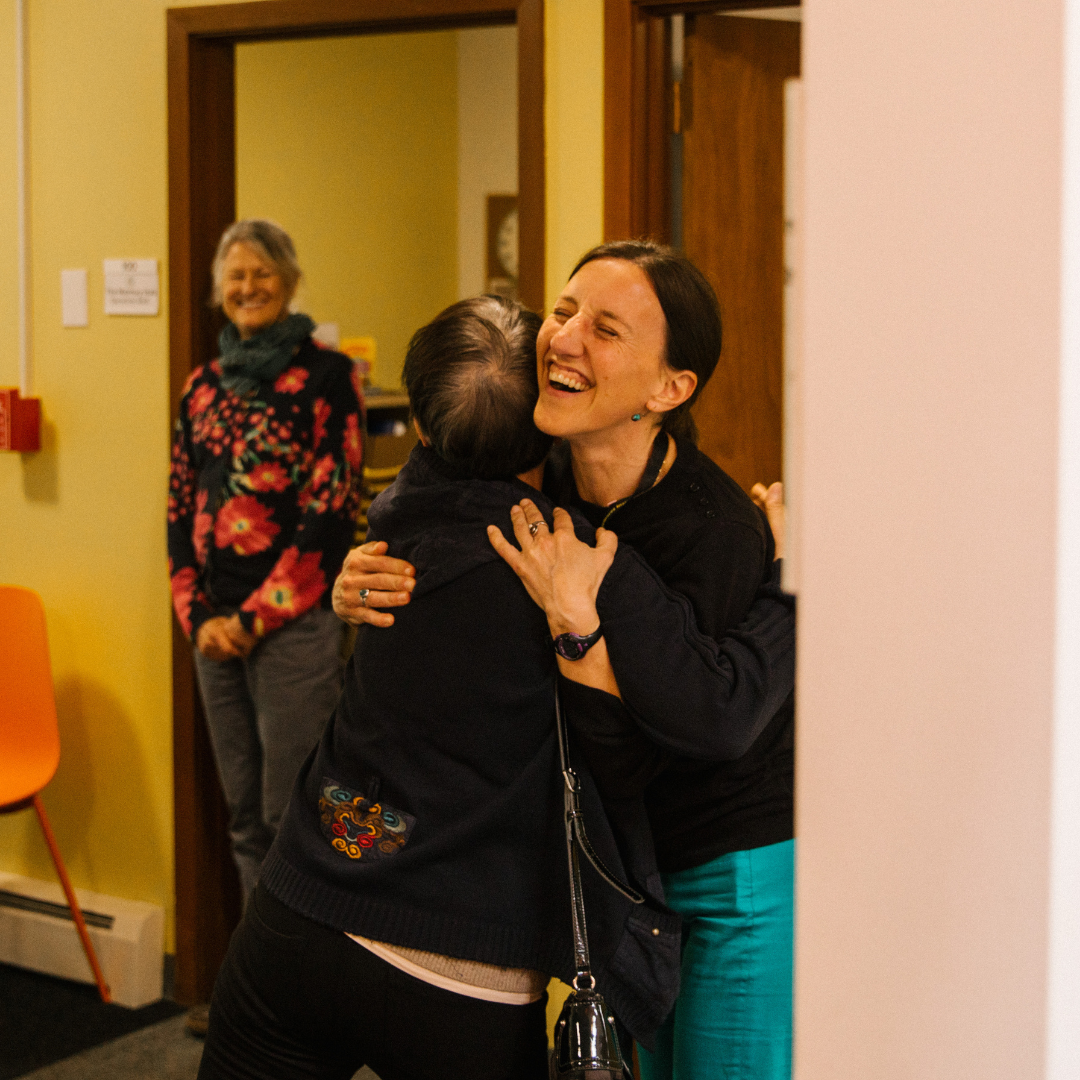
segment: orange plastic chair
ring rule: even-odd
[[[60,746],[44,610],[40,597],[27,588],[0,585],[0,815],[34,806],[102,1000],[109,1003],[111,997],[39,794],[54,776],[59,762]]]

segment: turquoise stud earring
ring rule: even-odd
[[[632,416],[632,421],[638,421],[642,418],[640,413],[637,413]]]

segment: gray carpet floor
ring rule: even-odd
[[[184,1032],[184,1016],[179,1016],[145,1028],[24,1075],[20,1080],[196,1080],[203,1043]],[[365,1068],[356,1074],[353,1080],[379,1080],[375,1073]]]

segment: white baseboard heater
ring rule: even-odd
[[[163,953],[164,909],[147,903],[122,899],[78,888],[76,892],[88,931],[115,1003],[135,1009],[158,1000],[163,996]],[[94,983],[93,976],[60,884],[0,872],[0,961],[74,981]]]

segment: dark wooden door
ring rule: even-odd
[[[746,490],[757,480],[769,483],[781,478],[782,443],[783,181],[784,80],[799,74],[801,24],[769,19],[712,15],[687,18],[686,61],[682,89],[684,250],[712,282],[721,303],[724,336],[721,362],[695,408],[701,448]]]

